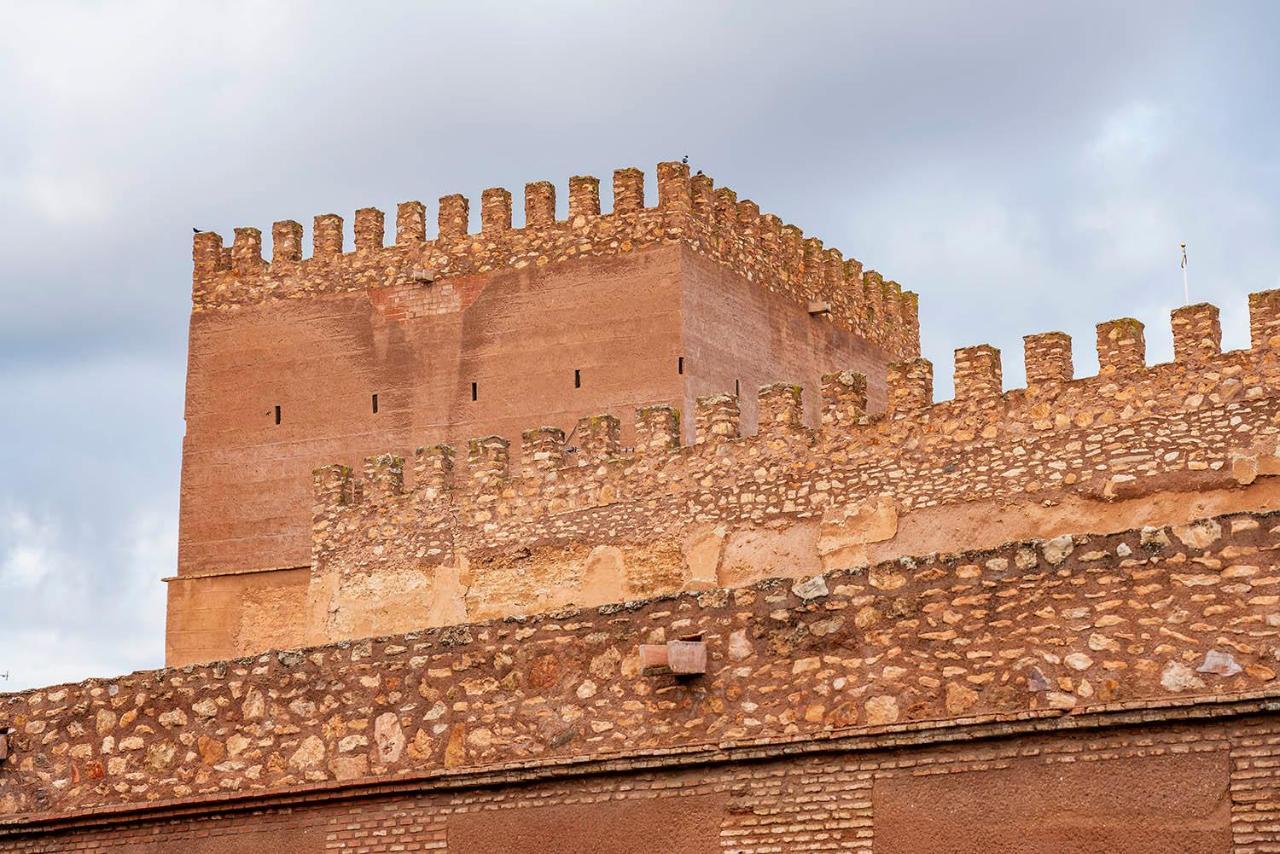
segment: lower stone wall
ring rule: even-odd
[[[216,803],[185,816],[159,814],[102,827],[0,832],[0,850],[32,854],[107,850],[152,854],[279,851],[295,854],[326,851],[581,854],[637,854],[658,849],[675,854],[764,854],[768,852],[999,852],[1245,854],[1275,851],[1280,837],[1280,725],[1274,714],[1246,713],[1229,719],[1201,707],[1195,717],[1165,712],[1166,720],[1137,723],[1133,717],[1094,729],[1013,733],[953,733],[949,744],[926,744],[937,732],[895,748],[833,749],[822,754],[754,758],[688,767],[652,768],[653,761],[636,761],[630,769],[537,781],[534,772],[510,772],[500,784],[484,786],[405,784],[395,791],[300,796],[290,801],[230,809]]]
[[[644,753],[881,734],[900,728],[1087,713],[1119,703],[1142,709],[1174,702],[1279,693],[1280,645],[1280,514],[1244,513],[1179,526],[1009,544],[991,551],[907,559],[797,580],[768,580],[755,585],[463,626],[70,685],[0,696],[0,727],[13,728],[12,754],[0,767],[0,825],[132,804],[200,800],[224,794],[263,795],[312,786],[632,757]],[[700,636],[707,650],[707,673],[690,679],[644,672],[638,647]]]

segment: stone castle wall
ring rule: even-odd
[[[1231,510],[1280,507],[1280,491],[1268,475],[1280,470],[1280,350],[1276,349],[1277,293],[1252,297],[1253,348],[1221,354],[1217,308],[1201,304],[1174,312],[1175,362],[1146,367],[1141,323],[1126,319],[1098,326],[1099,375],[1073,380],[1069,339],[1058,332],[1027,337],[1028,388],[1002,392],[999,352],[984,346],[956,351],[956,400],[932,403],[932,366],[920,359],[891,368],[888,414],[868,417],[859,376],[835,373],[824,380],[820,428],[804,427],[799,387],[776,385],[761,390],[756,435],[742,437],[735,398],[723,394],[698,401],[695,444],[681,447],[677,412],[652,406],[637,413],[635,448],[620,447],[617,419],[603,416],[581,420],[570,438],[552,427],[527,431],[518,463],[503,437],[473,439],[464,455],[442,445],[418,450],[410,465],[393,453],[369,460],[362,479],[341,465],[318,470],[309,615],[298,615],[297,642],[318,642],[579,605],[594,605],[684,590],[746,584],[767,576],[804,576],[903,555],[991,546],[1004,541],[1084,530],[1111,531],[1157,521],[1167,524]]]
[[[1181,526],[1011,544],[991,551],[900,560],[797,580],[776,579],[733,590],[722,589],[425,631],[43,689],[0,697],[0,727],[13,728],[12,754],[0,768],[0,821],[12,822],[131,804],[208,799],[418,774],[489,772],[610,759],[641,761],[647,754],[807,743],[856,734],[890,746],[898,733],[1185,703],[1273,697],[1280,650],[1280,514],[1242,513]],[[687,678],[641,673],[638,646],[700,636],[710,653],[706,675]]]

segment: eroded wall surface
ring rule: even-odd
[[[821,427],[806,427],[802,388],[775,384],[760,390],[758,432],[746,437],[738,402],[725,394],[701,399],[695,409],[694,442],[682,446],[678,413],[661,406],[637,412],[634,447],[621,446],[619,424],[610,415],[581,420],[569,449],[559,430],[530,430],[519,453],[499,438],[473,442],[463,451],[439,446],[370,458],[361,477],[343,466],[318,471],[308,614],[296,617],[297,643],[318,643],[374,633],[643,598],[657,594],[748,584],[768,576],[800,577],[905,556],[992,546],[1009,540],[1174,524],[1228,512],[1279,508],[1280,358],[1270,335],[1277,317],[1273,292],[1253,299],[1255,348],[1221,354],[1216,308],[1200,305],[1174,313],[1178,359],[1168,364],[1146,367],[1141,324],[1126,319],[1099,325],[1100,374],[1072,380],[1069,341],[1055,334],[1028,339],[1029,388],[1002,392],[998,352],[981,346],[957,352],[957,399],[931,403],[931,366],[920,360],[897,364],[890,373],[888,413],[867,416],[864,385],[853,373],[827,375],[818,407]]]

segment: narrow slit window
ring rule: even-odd
[[[282,416],[282,410],[281,405],[274,405],[274,422],[277,426],[281,424]]]
[[[678,374],[683,375],[684,371],[684,356],[678,357],[677,366]]]
[[[581,369],[574,369],[574,388],[581,388]]]
[[[471,382],[471,401],[478,401],[478,382]]]
[[[373,414],[377,414],[379,410],[379,398],[378,394],[374,393],[371,397],[371,406]]]
[[[735,378],[735,396],[740,396],[740,380]]]

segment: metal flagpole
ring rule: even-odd
[[[1187,248],[1187,244],[1183,241],[1180,245],[1181,249],[1181,266],[1183,275],[1184,293],[1184,305],[1190,304],[1189,295],[1188,274],[1187,269],[1188,265]]]

